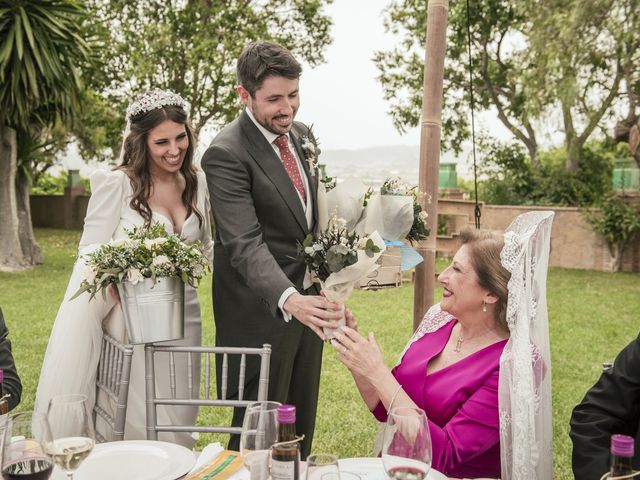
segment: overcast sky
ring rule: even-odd
[[[335,0],[326,10],[333,19],[332,36],[333,42],[325,52],[326,63],[314,68],[305,65],[300,85],[301,106],[296,118],[306,123],[313,124],[323,149],[335,149],[344,148],[353,149],[389,145],[419,145],[419,132],[416,128],[402,136],[394,129],[390,115],[386,113],[390,105],[382,98],[382,89],[376,78],[378,72],[372,60],[375,50],[390,50],[396,43],[393,36],[384,32],[382,11],[391,0]]]

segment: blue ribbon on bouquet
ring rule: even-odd
[[[422,256],[414,249],[412,247],[401,241],[392,241],[384,240],[386,247],[400,247],[401,251],[401,270],[404,271],[410,270],[423,261]]]

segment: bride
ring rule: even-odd
[[[103,329],[121,341],[126,341],[122,312],[113,295],[108,295],[105,300],[100,294],[90,301],[88,292],[73,300],[69,300],[78,289],[87,269],[81,257],[112,240],[126,238],[125,229],[157,222],[163,223],[168,233],[179,233],[190,243],[200,240],[208,258],[213,258],[208,194],[204,174],[193,165],[194,140],[187,116],[187,104],[180,96],[170,91],[152,90],[142,94],[130,104],[126,112],[127,126],[125,130],[121,155],[121,165],[111,171],[98,170],[91,175],[91,195],[79,248],[79,254],[49,339],[36,394],[35,410],[46,412],[50,399],[58,394],[85,393],[93,406],[95,402],[95,383]],[[138,344],[133,354],[125,431],[125,439],[145,439],[144,347]],[[201,345],[201,324],[199,304],[194,287],[185,285],[185,339],[171,344]],[[197,415],[197,407],[175,407],[170,410],[159,409],[159,422],[171,424],[193,424]],[[160,440],[172,441],[191,447],[194,441],[188,433],[160,434]],[[186,392],[187,364],[175,365],[184,375],[177,375],[178,388]],[[169,386],[161,384],[164,376],[158,375],[158,390],[168,392]],[[193,365],[193,378],[199,378],[199,365]],[[163,366],[157,364],[156,369],[162,371]]]

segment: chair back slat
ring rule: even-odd
[[[220,398],[225,401],[227,398],[228,371],[228,357],[226,353],[223,354],[222,379],[221,393]]]
[[[240,362],[239,377],[239,388],[238,399],[243,401],[244,397],[245,374],[246,366],[246,354],[241,354]]]
[[[211,354],[206,352],[205,359],[205,389],[204,394],[207,401],[210,397],[211,379],[210,371],[211,365]]]
[[[170,384],[171,398],[176,398],[176,378],[175,361],[174,352],[169,352],[169,366]]]
[[[94,408],[94,423],[98,422],[108,428],[109,432],[96,429],[96,437],[98,442],[123,440],[126,415],[133,346],[121,343],[104,332],[101,344],[101,349],[96,377],[96,400]]]

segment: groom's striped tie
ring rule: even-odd
[[[273,143],[278,147],[283,164],[293,184],[300,194],[302,200],[306,205],[306,198],[304,186],[300,173],[296,159],[294,155],[289,148],[287,135],[281,135],[275,139]]]

